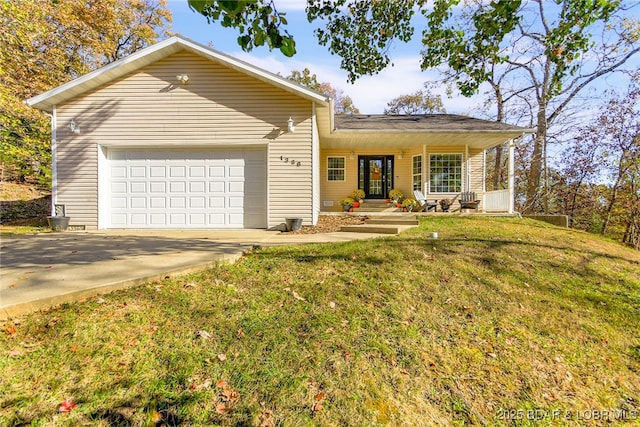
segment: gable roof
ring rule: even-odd
[[[175,36],[138,51],[128,56],[41,94],[26,100],[25,104],[44,111],[51,112],[54,106],[65,102],[112,81],[180,51],[188,51],[273,85],[326,107],[330,106],[331,100],[325,95],[291,81],[281,76],[272,73],[218,51],[179,36]]]

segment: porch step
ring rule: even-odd
[[[341,232],[372,233],[379,234],[398,234],[400,231],[398,226],[380,225],[369,225],[366,224],[362,225],[358,225],[342,226],[340,229]]]
[[[391,204],[387,203],[383,200],[366,200],[357,208],[353,208],[353,212],[402,212],[402,209],[397,208]]]
[[[397,234],[401,231],[418,225],[419,222],[416,216],[396,215],[394,216],[379,216],[367,218],[365,224],[345,226],[341,227],[340,232],[346,232],[374,233],[381,234]]]
[[[406,216],[402,216],[386,217],[382,216],[380,217],[373,217],[366,220],[366,224],[383,225],[398,225],[415,226],[419,225],[419,220],[415,217]]]

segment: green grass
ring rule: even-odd
[[[631,420],[640,412],[640,254],[606,239],[529,220],[468,217],[425,218],[419,227],[395,237],[338,244],[272,248],[254,251],[233,265],[217,267],[201,274],[173,278],[30,316],[5,324],[0,339],[0,425],[261,425],[369,426],[374,425],[583,425],[583,419],[610,411],[609,419],[622,415]],[[67,398],[79,404],[71,413],[58,413],[58,405]],[[429,231],[438,231],[439,240],[427,239]]]

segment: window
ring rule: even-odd
[[[430,175],[429,180],[430,192],[437,193],[454,193],[462,191],[462,154],[430,154]]]
[[[345,181],[345,157],[327,157],[327,177],[328,181]]]
[[[412,186],[413,190],[418,190],[422,191],[422,158],[421,154],[416,156],[413,156],[412,161]]]

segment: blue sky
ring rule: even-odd
[[[419,13],[415,19],[423,21],[415,24],[416,34],[409,43],[396,42],[390,53],[394,67],[390,66],[377,75],[361,77],[354,85],[347,82],[347,73],[340,69],[340,58],[329,53],[327,48],[319,45],[313,33],[315,26],[307,22],[305,10],[306,0],[278,0],[276,4],[280,11],[286,12],[289,33],[296,39],[297,53],[293,58],[287,58],[277,50],[271,51],[266,47],[255,48],[251,53],[242,52],[236,41],[238,34],[235,29],[222,28],[219,24],[208,24],[205,17],[193,11],[188,7],[187,0],[168,0],[168,6],[173,15],[173,31],[202,44],[211,44],[214,48],[272,72],[287,75],[293,70],[301,70],[307,67],[317,75],[319,81],[328,82],[351,97],[361,113],[377,114],[382,113],[387,103],[394,98],[423,88],[423,83],[437,79],[438,75],[435,71],[424,72],[419,69],[421,47],[420,32],[424,25],[424,19]],[[461,96],[447,98],[444,86],[440,91],[447,113],[466,114],[478,117],[484,116],[478,111],[483,97],[467,98]],[[613,86],[620,83],[619,75],[614,74],[598,81],[600,89]],[[635,14],[639,11],[637,5],[627,13]],[[634,64],[640,64],[640,58],[635,58]]]
[[[388,67],[378,75],[362,77],[353,85],[347,82],[347,73],[340,69],[340,58],[329,53],[327,48],[319,45],[313,33],[314,26],[306,21],[305,0],[280,0],[276,3],[280,11],[285,11],[288,22],[288,32],[296,39],[297,53],[293,58],[287,58],[277,50],[270,51],[267,47],[256,48],[250,53],[243,52],[236,43],[237,33],[234,29],[227,29],[215,24],[208,24],[205,17],[189,9],[186,0],[168,0],[168,6],[173,15],[173,31],[204,45],[211,43],[214,48],[272,72],[288,75],[292,70],[301,70],[307,67],[317,75],[319,81],[331,83],[335,87],[341,89],[352,98],[361,113],[382,113],[388,101],[400,95],[411,93],[422,88],[424,82],[434,75],[420,71],[420,37],[416,37],[409,43],[396,42],[391,53],[393,67]],[[449,99],[442,97],[448,113],[469,113],[479,102],[463,98]],[[420,27],[416,30],[419,36]]]

